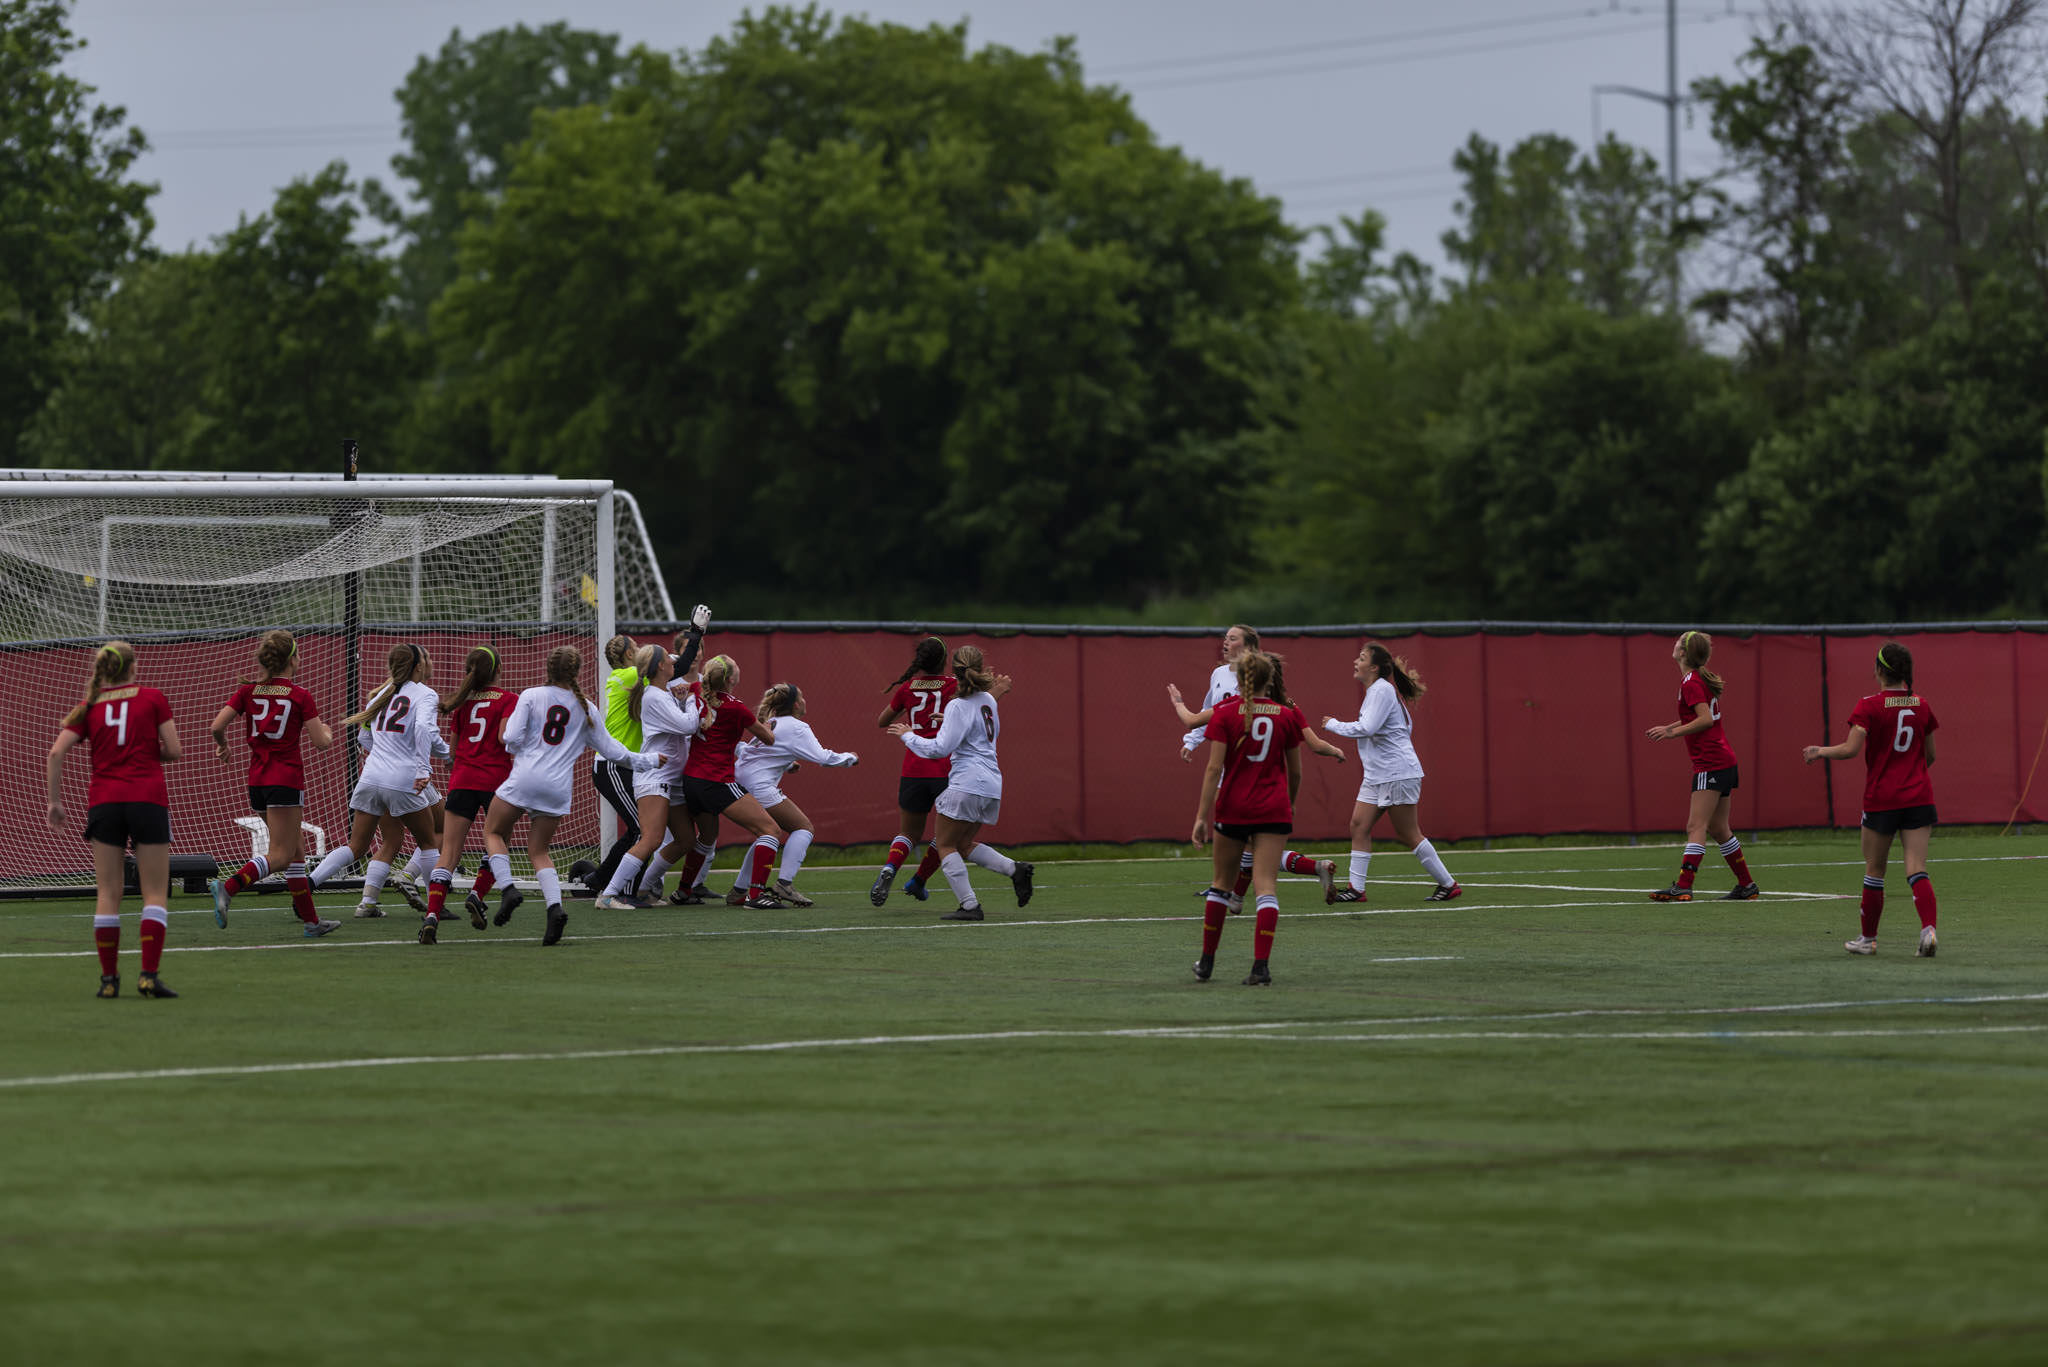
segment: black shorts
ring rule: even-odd
[[[949,783],[948,776],[910,777],[899,778],[899,809],[920,815],[931,812],[938,797],[943,794]]]
[[[473,822],[486,812],[494,795],[493,790],[456,789],[449,792],[446,798],[445,812],[449,815]]]
[[[1237,823],[1218,822],[1215,827],[1216,833],[1230,839],[1243,842],[1258,834],[1274,834],[1287,835],[1292,833],[1291,822]]]
[[[732,805],[748,795],[747,790],[736,781],[718,781],[683,775],[680,779],[682,796],[690,810],[715,815],[721,814]]]
[[[249,805],[253,811],[263,812],[272,807],[288,808],[304,806],[302,790],[276,785],[257,786],[252,784],[248,789]]]
[[[159,804],[135,802],[93,804],[88,811],[84,837],[87,841],[126,849],[131,843],[136,847],[170,844],[172,839],[167,807]]]
[[[1905,808],[1862,813],[1862,826],[1880,835],[1892,836],[1900,831],[1934,826],[1938,822],[1937,808],[1931,804]]]
[[[1733,793],[1739,787],[1739,769],[1736,765],[1719,769],[1696,772],[1693,777],[1692,791],[1710,791],[1725,794]]]

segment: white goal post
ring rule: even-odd
[[[271,628],[290,628],[300,640],[298,675],[331,723],[354,711],[387,676],[386,655],[403,641],[429,650],[436,690],[452,693],[470,647],[487,643],[502,657],[501,683],[516,690],[540,682],[546,652],[565,643],[582,650],[584,689],[601,699],[604,645],[618,622],[676,618],[636,500],[609,481],[487,476],[334,477],[0,470],[0,733],[11,756],[0,778],[0,890],[90,884],[90,855],[75,831],[59,837],[44,824],[43,757],[62,715],[82,693],[98,645],[115,637],[137,646],[139,678],[170,695],[186,754],[170,771],[174,854],[212,854],[231,867],[248,856],[245,749],[232,729],[230,764],[216,761],[206,728],[240,680],[254,676],[256,642]],[[347,793],[357,752],[339,736],[329,752],[308,751],[306,822],[325,828],[330,842],[345,838]],[[585,780],[557,845],[572,853],[599,848],[615,827]],[[65,804],[82,822],[87,767],[82,754],[66,767]],[[474,869],[481,833],[470,839],[469,866]]]

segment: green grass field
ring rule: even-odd
[[[123,997],[97,1002],[87,902],[0,904],[5,1164],[0,1166],[0,1363],[59,1363],[1290,1363],[2038,1363],[2048,1358],[2048,974],[2035,868],[2048,840],[1939,837],[1940,957],[1914,958],[1915,918],[1897,863],[1877,958],[1846,956],[1859,882],[1854,833],[1751,845],[1764,901],[1657,907],[1640,894],[1670,881],[1674,846],[1446,851],[1468,896],[1425,909],[1420,869],[1401,851],[1377,858],[1367,915],[1330,915],[1307,881],[1287,881],[1271,989],[1242,988],[1252,917],[1230,922],[1215,982],[1192,983],[1205,865],[1194,858],[1043,863],[1028,911],[983,871],[990,922],[940,926],[949,898],[869,907],[867,868],[807,869],[815,910],[598,912],[575,904],[566,943],[543,952],[534,899],[506,929],[479,934],[458,920],[427,950],[405,910],[305,943],[279,897],[244,899],[222,933],[201,898],[178,898],[164,972],[180,1001],[134,997],[135,904],[124,924]],[[1709,897],[1730,882],[1716,859],[1700,880]]]

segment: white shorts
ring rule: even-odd
[[[965,823],[995,824],[999,819],[1000,798],[967,793],[950,786],[936,799],[935,808],[939,815]]]
[[[633,771],[633,792],[635,800],[651,796],[670,797],[670,783],[673,775],[668,764],[654,768]]]
[[[1381,808],[1418,804],[1422,779],[1418,777],[1391,781],[1383,783],[1366,782],[1362,784],[1357,797],[1358,802]]]
[[[557,792],[521,783],[519,776],[515,775],[499,786],[495,798],[534,815],[560,817],[568,815],[572,804],[572,794],[566,787]]]
[[[376,815],[404,816],[424,810],[440,799],[438,794],[430,784],[426,789],[416,792],[409,788],[400,789],[359,783],[350,799],[350,810]]]

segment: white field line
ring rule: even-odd
[[[1939,1036],[2026,1034],[2048,1032],[2048,1024],[1995,1026],[1800,1030],[1734,1030],[1591,1032],[1539,1031],[1486,1031],[1291,1035],[1208,1033],[1197,1036],[1163,1036],[1167,1038],[1199,1038],[1205,1040],[1242,1039],[1266,1042],[1334,1042],[1385,1043],[1419,1041],[1550,1041],[1564,1043],[1589,1043],[1611,1041],[1727,1041],[1786,1039],[1893,1038]]]

